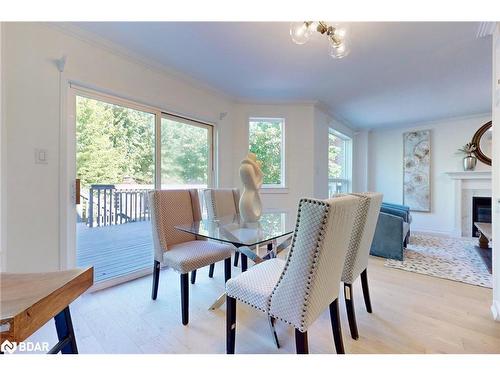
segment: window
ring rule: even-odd
[[[159,109],[81,88],[72,87],[73,104],[69,106],[70,117],[75,119],[75,141],[76,177],[80,179],[80,202],[76,205],[75,234],[75,262],[78,267],[94,266],[95,282],[117,283],[126,278],[134,278],[149,270],[152,259],[152,240],[149,192],[153,189],[194,188],[201,189],[212,186],[214,163],[213,125],[165,113]],[[200,193],[202,210],[206,206]],[[75,212],[71,206],[71,215]]]
[[[262,161],[262,171],[264,175],[263,187],[274,188],[281,188],[285,187],[284,148],[284,119],[280,118],[249,118],[249,151],[256,154],[258,160]]]
[[[191,188],[202,189],[212,186],[213,149],[212,138],[213,127],[210,125],[170,115],[164,114],[161,120],[161,184],[162,188]]]
[[[329,197],[336,193],[343,193],[350,192],[352,188],[351,184],[352,176],[352,139],[330,128],[328,138],[328,180]]]

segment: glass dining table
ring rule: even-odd
[[[288,247],[291,241],[291,235],[294,231],[295,219],[288,212],[282,211],[278,212],[267,212],[263,213],[259,221],[255,223],[250,223],[246,222],[238,215],[234,215],[211,219],[204,219],[188,225],[176,225],[175,229],[193,234],[200,237],[232,244],[235,248],[235,252],[241,253],[241,263],[242,273],[247,270],[249,257],[256,264],[275,257],[282,251]],[[226,294],[222,294],[210,308],[212,310],[221,306],[224,302]],[[264,247],[263,252],[261,247]]]

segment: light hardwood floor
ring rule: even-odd
[[[384,267],[382,259],[371,258],[368,270],[374,314],[368,314],[365,309],[359,279],[354,286],[356,312],[360,337],[358,341],[351,340],[342,295],[340,304],[343,334],[346,353],[500,353],[500,323],[492,320],[490,310],[492,292],[488,289]],[[196,285],[190,285],[190,324],[186,327],[181,325],[179,276],[171,270],[161,271],[159,294],[156,302],[150,299],[151,277],[145,277],[111,288],[83,296],[71,305],[74,326],[80,353],[225,353],[225,306],[214,312],[206,309],[223,290],[223,264],[217,264],[214,279],[208,279],[208,269],[199,270]],[[282,345],[282,349],[276,349],[270,334],[265,315],[238,303],[237,320],[236,353],[295,353],[293,329],[278,321],[277,330]],[[334,353],[334,348],[329,316],[326,310],[309,331],[310,353]],[[28,340],[49,341],[51,345],[57,341],[53,322],[49,322]],[[238,272],[233,266],[233,275]]]

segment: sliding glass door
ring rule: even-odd
[[[212,185],[213,167],[213,157],[212,126],[178,117],[164,114],[161,120],[161,189],[188,188],[204,189]]]
[[[156,115],[150,112],[133,108],[124,103],[105,98],[76,95],[76,173],[80,184],[79,201],[77,205],[77,249],[76,260],[79,267],[94,266],[95,282],[101,282],[132,274],[151,267],[152,261],[152,241],[148,192],[154,188],[155,168],[155,127]]]
[[[76,177],[79,188],[76,209],[77,220],[76,241],[76,262],[78,267],[94,266],[96,283],[129,279],[150,272],[153,262],[153,249],[149,197],[148,193],[155,188],[167,189],[190,188],[202,189],[212,185],[213,169],[213,126],[163,113],[152,108],[96,93],[75,90],[76,154]]]
[[[164,114],[161,120],[161,189],[198,189],[201,208],[202,216],[206,216],[206,206],[202,190],[213,185],[213,126],[190,120],[174,116]]]

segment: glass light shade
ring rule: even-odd
[[[335,37],[336,37],[341,40],[345,39],[347,36],[348,31],[346,27],[340,26],[336,26],[335,29],[335,33],[334,31]]]
[[[304,22],[292,22],[290,26],[290,35],[292,39],[293,42],[300,45],[306,43],[309,39],[313,30],[312,25],[308,25]]]
[[[347,56],[350,52],[349,40],[345,37],[342,42],[337,44],[332,41],[330,41],[330,55],[334,58],[339,59],[344,57]]]

